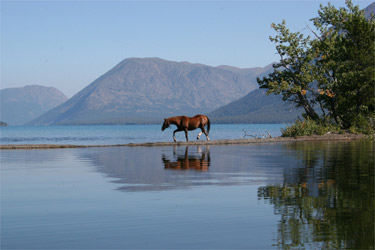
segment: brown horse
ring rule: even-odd
[[[197,137],[198,141],[200,137],[203,132],[206,136],[207,140],[209,140],[208,134],[210,130],[210,121],[207,116],[203,115],[197,115],[193,117],[179,116],[178,116],[167,118],[164,119],[164,122],[161,129],[163,131],[171,125],[176,125],[177,129],[173,132],[173,136],[174,142],[176,142],[175,133],[181,131],[185,131],[186,142],[187,140],[188,142],[188,130],[194,130],[198,128],[202,130]],[[206,124],[207,126],[207,132],[205,129]]]

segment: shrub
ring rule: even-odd
[[[366,118],[360,115],[358,116],[357,116],[349,130],[350,133],[359,134],[359,133],[369,135],[374,135],[375,128],[374,119],[375,121],[374,117]]]
[[[307,136],[316,135],[322,135],[327,133],[328,132],[336,132],[341,133],[341,131],[339,127],[334,125],[327,122],[320,121],[316,121],[309,119],[303,119],[305,120],[298,119],[294,124],[284,129],[282,129],[282,136],[285,137]]]

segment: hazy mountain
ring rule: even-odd
[[[370,16],[375,14],[375,2],[372,3],[364,9],[366,18],[369,19],[372,17]],[[375,17],[371,18],[374,19],[374,18]]]
[[[64,94],[55,88],[51,87],[47,87],[35,85],[24,86],[26,87],[16,88],[9,88],[0,90],[1,101],[1,105],[0,120],[7,123],[9,125],[22,125],[32,120],[41,115],[47,111],[59,105],[68,99]]]
[[[281,96],[273,95],[266,95],[266,90],[262,89],[258,89],[251,92],[247,95],[208,114],[212,122],[221,123],[285,123],[294,122],[298,116],[301,116],[302,111],[298,110],[298,112],[292,105],[282,101]]]
[[[66,102],[31,122],[32,125],[69,124],[101,124],[122,123],[153,122],[161,120],[164,116],[179,115],[192,115],[196,113],[206,113],[237,99],[257,88],[256,77],[270,70],[271,65],[264,68],[242,69],[226,66],[213,67],[200,64],[194,64],[186,62],[176,62],[168,61],[157,58],[130,58],[123,61],[82,90]]]

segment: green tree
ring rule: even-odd
[[[306,116],[314,120],[320,118],[314,109],[316,102],[311,91],[314,78],[315,65],[312,62],[314,58],[310,52],[311,50],[311,40],[308,35],[305,39],[304,35],[299,32],[293,33],[287,28],[285,20],[280,24],[272,24],[272,26],[278,34],[274,37],[270,37],[270,40],[275,43],[277,52],[280,56],[280,61],[273,65],[274,71],[262,79],[256,78],[261,88],[268,89],[267,94],[281,94],[284,101],[295,103],[297,108],[303,108],[305,112]]]
[[[315,38],[305,37],[299,32],[292,33],[287,28],[284,21],[280,24],[271,24],[278,34],[269,39],[276,44],[276,49],[281,58],[280,62],[274,65],[274,71],[266,77],[257,80],[261,88],[268,89],[267,93],[281,94],[284,100],[296,103],[298,107],[304,108],[306,118],[314,120],[326,120],[327,117],[343,128],[358,127],[370,127],[374,131],[375,112],[374,108],[375,100],[375,24],[374,17],[367,21],[364,11],[360,10],[358,6],[354,6],[351,1],[347,0],[345,8],[337,9],[329,3],[326,7],[321,5],[317,17],[312,19],[316,31],[309,29],[314,34]],[[317,112],[317,104],[321,111],[320,117]]]
[[[348,128],[354,125],[358,125],[359,120],[365,118],[369,119],[374,119],[374,105],[375,101],[374,97],[375,75],[375,23],[373,19],[366,20],[364,11],[353,5],[350,1],[346,1],[346,8],[337,9],[329,3],[327,7],[321,6],[318,12],[318,17],[312,19],[314,25],[319,31],[320,35],[316,35],[312,48],[317,57],[316,66],[317,66],[319,86],[324,94],[319,97],[329,111],[331,116],[335,122],[344,128]]]

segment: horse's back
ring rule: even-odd
[[[208,118],[207,117],[207,116],[201,114],[197,114],[199,115],[195,115],[195,116],[191,118],[196,119],[198,119],[203,121]]]
[[[179,119],[185,121],[183,120],[192,121],[196,121],[200,120],[205,119],[206,116],[199,114],[197,115],[196,115],[192,117],[182,116],[178,116]]]
[[[208,122],[208,117],[204,115],[200,114],[197,115],[193,117],[198,119],[204,124]]]
[[[202,124],[205,125],[208,121],[208,117],[204,115],[200,114],[198,114],[192,117],[183,116],[179,116],[173,117],[177,124],[179,124],[182,126],[189,127],[189,129],[196,127],[199,127],[201,123]]]

